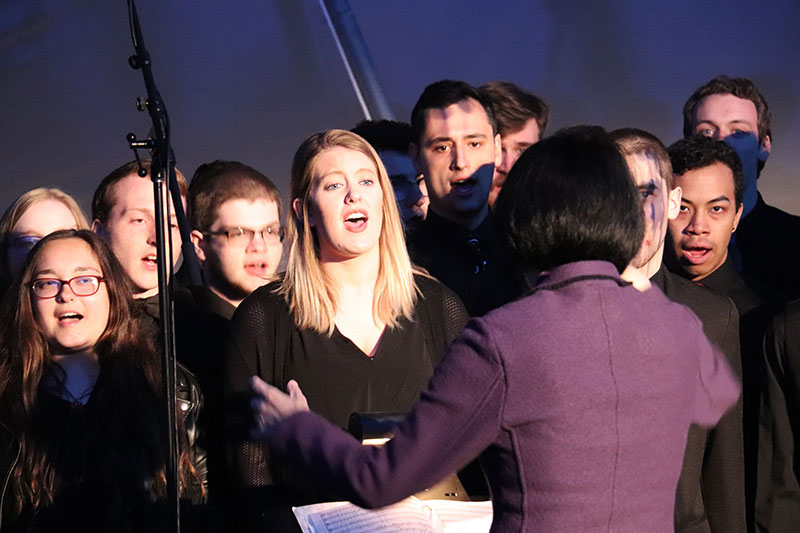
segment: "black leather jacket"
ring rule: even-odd
[[[176,377],[176,387],[177,407],[182,416],[188,439],[190,450],[190,458],[205,489],[207,481],[206,452],[197,445],[199,440],[198,427],[198,420],[203,404],[203,394],[194,375],[178,362]],[[3,531],[3,511],[6,506],[5,498],[9,497],[9,488],[11,476],[21,453],[19,443],[8,428],[0,420],[0,484],[0,531]],[[196,495],[187,495],[197,504],[203,499]]]

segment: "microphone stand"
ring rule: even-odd
[[[169,120],[164,102],[154,82],[149,54],[145,47],[134,0],[127,0],[130,29],[135,52],[128,61],[131,67],[142,71],[147,92],[147,99],[137,98],[137,108],[141,111],[147,110],[152,120],[154,138],[143,141],[137,140],[135,134],[128,134],[127,140],[139,162],[137,148],[152,149],[151,179],[154,187],[159,308],[163,358],[162,371],[166,409],[168,449],[165,461],[168,509],[168,530],[178,533],[180,529],[179,484],[179,441],[177,436],[175,339],[172,284],[172,275],[171,232],[167,234],[166,229],[170,216],[164,188],[165,182],[172,196],[184,247],[184,260],[190,263],[184,266],[191,267],[191,257],[197,267],[197,260],[188,237],[189,231],[175,174],[174,157],[170,144],[170,133]],[[200,283],[199,268],[189,277],[197,276],[192,282]],[[140,166],[139,176],[147,175],[145,170]]]

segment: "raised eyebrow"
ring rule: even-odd
[[[730,198],[725,195],[721,195],[708,201],[706,204],[711,204],[715,203],[724,202],[730,203],[731,202]]]

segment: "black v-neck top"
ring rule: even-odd
[[[469,319],[464,306],[454,293],[436,280],[416,275],[415,280],[421,292],[414,309],[414,320],[401,320],[399,327],[385,329],[371,357],[363,352],[336,328],[332,335],[297,328],[284,297],[276,293],[277,282],[258,289],[239,306],[231,322],[231,337],[226,355],[225,378],[227,455],[232,482],[236,488],[281,485],[289,481],[288,474],[269,462],[268,453],[262,442],[249,441],[246,429],[253,423],[249,404],[249,378],[254,374],[283,390],[290,379],[297,380],[309,403],[311,409],[344,429],[352,412],[388,412],[408,411],[417,400],[450,341],[456,337]]]

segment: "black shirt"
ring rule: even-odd
[[[800,299],[787,304],[785,311],[776,317],[767,332],[764,343],[766,355],[766,381],[761,408],[758,459],[758,475],[756,509],[756,531],[785,532],[795,532],[800,523],[800,449],[798,442],[800,435]]]
[[[229,321],[232,317],[236,309],[234,305],[219,296],[207,286],[203,285],[190,286],[191,293],[198,308],[202,310],[219,316]]]
[[[526,289],[522,276],[516,269],[507,253],[500,243],[494,229],[491,213],[473,231],[446,219],[429,210],[427,218],[409,230],[407,236],[408,251],[413,262],[422,267],[456,293],[464,303],[470,316],[480,316],[515,299],[524,293]]]
[[[742,387],[746,501],[748,513],[748,524],[752,525],[755,496],[760,397],[764,381],[764,367],[763,340],[766,329],[783,302],[782,296],[749,276],[737,272],[730,254],[721,266],[704,278],[699,283],[729,297],[737,307],[740,319],[740,340],[742,363]]]
[[[434,280],[416,275],[415,280],[421,292],[416,304],[413,321],[403,319],[396,329],[386,328],[372,358],[365,354],[337,330],[331,335],[297,328],[284,298],[276,292],[277,282],[258,289],[239,306],[231,323],[231,340],[227,355],[225,386],[228,414],[228,455],[234,482],[241,493],[237,498],[241,508],[237,514],[242,521],[241,527],[268,528],[275,531],[296,529],[296,524],[288,511],[289,505],[305,504],[325,499],[311,484],[292,479],[292,474],[269,461],[267,449],[263,443],[248,440],[246,429],[251,423],[248,380],[253,374],[284,390],[288,379],[296,379],[308,399],[310,408],[341,427],[346,427],[350,413],[358,412],[408,411],[416,401],[449,343],[461,331],[468,317],[459,299],[449,290]]]
[[[692,425],[689,430],[684,458],[676,492],[675,519],[675,532],[703,531],[732,533],[746,531],[742,404],[741,396],[736,404],[723,416],[715,427],[709,428]],[[723,352],[729,365],[741,381],[742,375],[739,330],[739,315],[733,302],[722,294],[670,272],[663,265],[650,280],[660,288],[668,298],[689,308],[700,318],[705,334],[714,345]]]
[[[765,203],[759,192],[757,204],[753,210],[741,219],[732,242],[732,248],[739,261],[742,272],[783,295],[786,300],[800,298],[800,217],[792,215]]]

